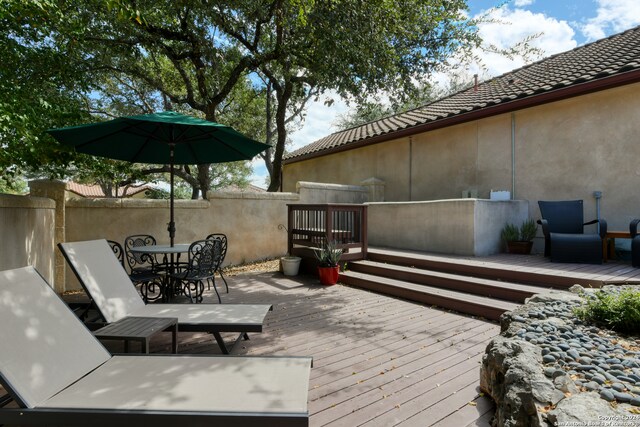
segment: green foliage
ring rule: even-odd
[[[319,263],[320,267],[333,267],[338,266],[343,250],[336,248],[336,242],[327,242],[319,249],[314,249],[314,254]]]
[[[592,295],[583,295],[587,300],[583,306],[575,310],[575,314],[583,321],[595,324],[625,333],[636,334],[640,333],[640,291],[630,288],[626,288],[622,290],[612,291],[598,290]]]
[[[518,226],[514,224],[506,224],[504,228],[502,229],[501,236],[502,240],[506,242],[513,241],[518,241],[519,239],[520,234]]]
[[[520,241],[530,241],[534,239],[537,233],[537,224],[533,219],[529,218],[523,222],[520,228]]]
[[[297,118],[302,117],[306,101],[329,89],[360,100],[383,91],[399,103],[424,86],[427,76],[450,56],[480,45],[476,24],[466,18],[466,0],[412,0],[340,0],[320,3],[314,0],[240,0],[232,2],[189,0],[174,2],[111,0],[79,0],[75,2],[5,0],[0,5],[0,55],[3,59],[0,78],[0,167],[17,176],[25,171],[57,177],[73,175],[90,167],[86,160],[61,147],[42,132],[48,128],[84,123],[115,116],[171,109],[232,125],[255,139],[264,140],[274,133],[274,147],[264,158],[271,177],[270,191],[278,188],[287,134]],[[216,185],[208,164],[181,168],[177,176],[190,185],[195,196]],[[121,167],[108,163],[100,167],[94,179],[112,182],[112,176],[121,174]],[[273,117],[265,117],[266,91],[273,95]],[[143,173],[165,173],[164,167],[151,167]],[[138,171],[133,167],[129,182]]]
[[[536,222],[532,219],[528,219],[522,222],[520,227],[514,224],[509,223],[505,225],[501,232],[501,239],[506,242],[513,241],[531,241],[536,236],[537,230],[537,226]]]

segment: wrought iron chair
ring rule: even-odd
[[[205,238],[208,240],[214,240],[214,242],[217,242],[214,249],[218,262],[214,269],[214,273],[217,272],[220,276],[225,284],[226,292],[229,293],[229,288],[226,279],[223,274],[222,269],[222,265],[226,256],[228,244],[227,236],[225,234],[217,233],[212,233]],[[212,280],[214,283],[215,288],[215,278],[216,277],[212,276]],[[210,289],[210,285],[208,283],[208,289]]]
[[[107,242],[118,260],[122,265],[124,268],[124,251],[122,246],[119,242],[111,240],[107,240]]]
[[[607,222],[603,219],[597,219],[587,222],[583,222],[583,200],[575,200],[571,201],[538,201],[542,217],[538,222],[542,227],[545,238],[545,256],[549,256],[552,262],[567,262],[601,264],[603,260],[603,241],[607,232]],[[599,224],[599,233],[584,234],[584,225]]]
[[[129,276],[134,285],[140,285],[140,291],[145,302],[157,300],[161,298],[164,285],[164,276],[161,274],[164,269],[164,264],[158,262],[155,257],[149,254],[139,253],[131,251],[132,248],[143,246],[156,245],[156,239],[150,235],[134,235],[126,237],[124,251],[129,269]]]
[[[215,240],[197,240],[191,244],[188,253],[188,257],[187,266],[181,271],[171,274],[170,277],[175,284],[180,284],[183,293],[189,298],[192,303],[199,303],[203,301],[204,281],[209,281],[213,276],[217,262],[215,247],[219,245]],[[214,289],[218,298],[219,303],[221,303],[221,298],[214,281]]]

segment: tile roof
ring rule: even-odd
[[[106,198],[105,193],[99,185],[90,185],[82,184],[69,181],[71,182],[67,182],[67,190],[83,197],[92,198]],[[118,187],[118,197],[130,197],[151,188],[146,185],[142,185],[138,186],[134,186]]]
[[[475,88],[470,88],[418,108],[356,127],[337,132],[327,136],[284,156],[284,160],[288,163],[337,151],[366,144],[370,140],[379,142],[401,136],[393,134],[403,131],[410,131],[417,126],[435,125],[447,119],[456,118],[463,120],[465,113],[484,112],[491,107],[504,106],[502,110],[496,109],[496,114],[523,108],[521,100],[531,101],[530,105],[535,105],[534,100],[570,88],[576,89],[574,95],[595,90],[589,84],[595,87],[596,83],[617,75],[632,72],[634,77],[625,82],[640,81],[640,26],[619,34],[557,54],[481,83]],[[417,133],[426,129],[415,129]]]

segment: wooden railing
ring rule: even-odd
[[[336,247],[344,250],[341,260],[346,261],[366,258],[367,250],[367,206],[358,204],[288,204],[288,250],[291,255],[307,255],[310,249],[320,248],[327,242],[334,242]]]

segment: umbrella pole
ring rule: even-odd
[[[170,240],[170,246],[173,247],[174,245],[175,230],[174,211],[174,149],[175,143],[169,143],[170,151],[170,221],[168,225],[168,229]]]

